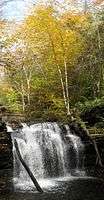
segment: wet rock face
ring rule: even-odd
[[[4,169],[0,170],[0,198],[2,193],[4,195],[5,194],[9,194],[12,190],[13,192],[13,181],[12,183],[13,175],[13,170],[9,169]]]
[[[81,127],[81,124],[75,121],[74,121],[70,123],[69,126],[72,134],[74,134],[80,137],[84,144],[86,141],[90,141],[90,137],[89,137],[87,129],[85,127]]]
[[[5,128],[3,132],[3,129],[0,129],[0,169],[8,169],[13,167],[13,161],[12,146],[12,142],[10,134],[8,134]]]

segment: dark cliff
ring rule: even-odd
[[[0,129],[0,169],[8,169],[13,167],[13,157],[12,148],[12,144],[11,135],[9,133],[8,134],[6,129],[5,127],[3,131],[3,128],[1,124]]]

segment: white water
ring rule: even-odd
[[[61,177],[61,180],[66,177],[71,177],[71,171],[77,172],[80,176],[81,174],[81,170],[79,169],[80,153],[81,152],[83,152],[83,145],[79,137],[71,134],[70,131],[69,127],[67,125],[66,128],[67,132],[66,137],[67,143],[61,136],[61,130],[57,123],[39,123],[37,124],[31,125],[30,127],[25,124],[23,124],[23,129],[14,135],[16,137],[21,154],[26,163],[29,167],[39,182],[42,187],[52,187],[55,185],[56,181],[55,181],[57,176],[57,178]],[[17,188],[24,190],[29,189],[30,191],[33,186],[32,182],[31,182],[30,178],[18,159],[16,155],[15,148],[13,148],[14,156],[14,186]]]

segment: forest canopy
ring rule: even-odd
[[[95,4],[92,10],[85,6],[82,10],[77,10],[76,6],[73,11],[68,6],[64,7],[64,11],[60,12],[60,5],[55,6],[55,0],[54,3],[48,4],[49,3],[44,4],[34,5],[29,15],[20,23],[4,20],[0,20],[1,56],[0,65],[1,69],[0,94],[0,104],[7,106],[9,110],[15,113],[22,113],[30,119],[40,118],[44,120],[49,120],[62,119],[73,114],[80,112],[91,105],[96,105],[103,102],[104,96],[104,60],[103,56],[104,48],[104,14],[103,9],[95,9],[99,2]]]

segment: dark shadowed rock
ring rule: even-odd
[[[7,132],[6,126],[4,122],[0,121],[0,169],[8,169],[13,167],[13,159],[12,148],[12,144],[11,135],[8,133]]]
[[[82,120],[88,124],[88,126],[93,126],[97,123],[99,123],[103,122],[103,127],[104,127],[104,121],[103,121],[104,117],[104,106],[97,106],[93,108],[91,108],[91,109],[86,111],[81,114],[81,116]]]

